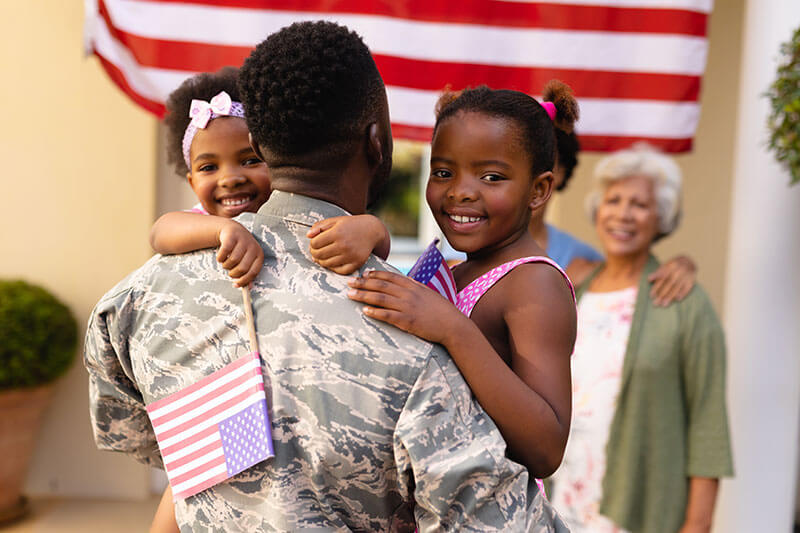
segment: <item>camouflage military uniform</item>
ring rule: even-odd
[[[257,465],[223,483],[175,504],[181,531],[413,531],[416,523],[421,531],[555,531],[554,518],[523,467],[505,458],[505,443],[490,418],[481,409],[445,350],[361,314],[361,305],[347,299],[347,279],[317,266],[310,258],[306,233],[315,220],[347,214],[333,204],[277,191],[258,213],[237,218],[264,244],[265,263],[252,292],[276,456]],[[85,358],[90,375],[91,415],[98,447],[125,452],[153,465],[161,461],[144,405],[172,393],[249,352],[241,294],[217,262],[212,250],[177,256],[156,256],[105,295],[92,314],[87,334]],[[372,257],[365,267],[383,269],[387,266]]]

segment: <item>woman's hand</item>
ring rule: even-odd
[[[217,253],[217,259],[233,278],[237,287],[247,286],[259,273],[263,265],[264,255],[261,247],[253,235],[238,222],[229,219],[229,223],[224,225],[219,231],[219,249]]]
[[[696,283],[696,266],[692,260],[686,256],[678,256],[663,264],[647,278],[652,284],[650,295],[655,305],[665,307],[676,301],[680,301],[687,296]]]
[[[363,311],[367,316],[386,322],[414,335],[436,343],[447,344],[448,336],[456,332],[462,320],[469,321],[451,302],[433,290],[410,278],[395,273],[382,271],[370,271],[365,276],[349,280],[348,285],[352,288],[347,292],[350,299],[367,304]]]
[[[332,217],[318,222],[312,226],[307,235],[310,239],[310,252],[313,260],[321,266],[342,275],[349,274],[362,267],[372,253],[376,253],[384,259],[388,256],[388,233],[384,225],[375,217],[370,215]]]

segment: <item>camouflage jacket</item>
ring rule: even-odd
[[[481,409],[450,357],[442,348],[363,316],[359,304],[346,298],[347,279],[312,263],[305,234],[315,221],[348,213],[330,203],[276,191],[259,212],[237,218],[261,241],[266,261],[251,290],[276,456],[261,463],[208,490],[176,503],[176,515],[182,531],[415,531],[559,531],[563,530],[523,467],[505,457],[505,443],[491,419]],[[160,455],[144,405],[181,389],[249,352],[242,298],[210,249],[178,256],[155,256],[104,296],[91,315],[86,338],[85,363],[90,375],[90,412],[96,441],[99,448],[125,452],[148,464],[160,465]],[[364,267],[378,269],[391,268],[373,257]]]

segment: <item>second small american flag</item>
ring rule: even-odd
[[[410,270],[408,276],[436,291],[456,305],[456,285],[449,267],[437,247],[439,240],[435,239],[426,249]]]

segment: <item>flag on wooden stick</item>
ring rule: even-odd
[[[245,309],[250,336],[251,353],[232,362],[199,381],[146,406],[159,444],[165,468],[175,499],[183,499],[215,485],[274,455],[260,358],[255,333],[249,290],[244,287]]]

